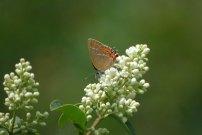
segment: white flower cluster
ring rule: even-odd
[[[18,117],[16,117],[16,120],[14,128],[14,133],[22,134],[37,133],[37,131],[34,127],[38,125],[42,126],[46,126],[46,122],[44,122],[47,118],[49,116],[48,112],[40,113],[42,112],[37,111],[34,117],[32,119],[31,113],[29,112],[26,113],[26,120],[24,120]]]
[[[10,118],[10,114],[8,113],[1,113],[0,111],[0,125],[4,125],[2,124],[8,125],[9,123]]]
[[[109,131],[105,128],[99,128],[93,132],[95,133],[93,134],[98,135],[109,135]]]
[[[126,50],[126,55],[119,56],[117,57],[113,67],[108,69],[102,74],[98,80],[98,83],[91,84],[87,85],[84,90],[86,94],[82,99],[82,103],[79,107],[86,115],[89,121],[92,117],[92,112],[95,111],[99,117],[103,118],[109,116],[107,115],[113,114],[119,117],[123,122],[127,122],[128,117],[133,115],[133,113],[137,111],[137,107],[140,104],[134,100],[135,96],[140,93],[143,94],[150,85],[141,77],[150,69],[145,63],[149,60],[146,56],[150,50],[147,45],[141,44],[139,45],[133,46]]]
[[[6,74],[4,77],[4,79],[5,79],[3,83],[5,92],[6,92],[8,96],[5,100],[5,105],[9,107],[9,110],[13,110],[22,109],[29,110],[33,109],[33,105],[32,107],[31,103],[38,103],[38,101],[37,96],[38,98],[39,94],[37,87],[40,84],[34,80],[34,73],[30,73],[30,71],[32,68],[32,67],[29,62],[22,58],[19,63],[15,65],[16,69],[16,71],[15,69],[16,74],[12,72],[10,74]]]
[[[36,125],[44,126],[46,125],[45,120],[49,116],[48,112],[40,113],[38,110],[35,115],[35,116],[31,117],[31,113],[28,111],[30,111],[34,108],[32,104],[33,103],[38,103],[38,101],[37,96],[38,98],[39,94],[37,87],[40,84],[34,80],[34,74],[29,72],[32,68],[32,67],[29,62],[22,58],[19,63],[15,65],[16,69],[15,70],[16,74],[12,72],[10,74],[6,74],[4,77],[4,83],[3,81],[4,89],[5,91],[8,96],[5,100],[5,105],[8,106],[9,111],[13,112],[13,113],[12,117],[10,113],[1,113],[0,111],[0,135],[7,135],[8,133],[15,134],[15,133],[20,134],[33,134],[33,133],[37,134],[37,130],[35,128]],[[24,110],[27,118],[23,119],[21,118],[16,115],[19,110]]]

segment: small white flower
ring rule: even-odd
[[[25,92],[25,97],[32,97],[32,93],[31,92],[27,92],[26,94]]]
[[[31,115],[32,114],[28,112],[29,113],[26,113],[27,120],[28,119],[30,119]]]
[[[132,115],[133,111],[134,110],[130,108],[131,109],[129,109],[125,112],[129,115]]]
[[[87,96],[92,97],[94,93],[92,91],[88,91],[86,94]]]
[[[44,122],[40,122],[39,125],[44,126],[46,126],[46,123]]]
[[[143,86],[143,87],[148,88],[150,86],[149,83],[145,83]]]
[[[117,114],[119,117],[123,117],[123,112],[122,114],[121,112]]]
[[[48,117],[49,115],[49,113],[48,112],[44,112],[44,115],[43,113],[44,117]]]
[[[91,108],[90,107],[86,113],[89,114],[93,112],[93,109]]]
[[[10,77],[7,73],[4,77],[5,80],[10,80]]]
[[[93,99],[96,100],[100,98],[99,94],[94,94]]]
[[[38,99],[34,98],[32,100],[31,98],[31,103],[38,103]]]
[[[21,81],[21,79],[18,79],[14,80],[15,85],[18,86]]]
[[[87,98],[86,97],[82,97],[82,101],[80,102],[86,102]]]
[[[19,76],[23,71],[19,69],[16,69],[15,71]]]
[[[134,92],[129,93],[126,97],[132,99],[134,99],[136,95],[136,93]]]
[[[32,124],[37,125],[38,123],[35,119],[32,123]]]
[[[10,78],[14,78],[15,75],[12,71],[10,74]]]
[[[138,89],[138,91],[140,94],[144,94],[145,91],[141,89]]]
[[[145,84],[145,80],[143,78],[140,82],[141,85],[144,85]]]
[[[33,106],[25,106],[25,109],[30,110],[34,109],[33,108]]]
[[[83,105],[79,105],[79,109],[83,110],[84,108],[84,106]]]
[[[30,71],[32,68],[32,66],[28,65],[26,68],[27,71]]]
[[[131,81],[131,85],[135,85],[137,83],[137,79],[136,78],[132,78]]]
[[[126,123],[128,119],[126,118],[128,117],[122,117],[123,124],[124,123]]]
[[[25,62],[25,60],[26,59],[22,58],[20,60],[21,63],[20,64]]]
[[[11,93],[9,93],[8,97],[9,99],[13,99],[15,95],[12,91]]]
[[[112,109],[108,109],[107,111],[108,113],[109,114],[113,112]]]
[[[139,73],[139,69],[135,69],[131,71],[133,72],[132,73],[135,75],[137,75]]]
[[[145,48],[142,53],[144,54],[148,54],[150,50],[149,48]]]
[[[40,93],[38,92],[34,92],[33,95],[35,96],[39,96]]]
[[[105,108],[106,105],[103,103],[101,105],[102,108]]]
[[[138,63],[135,61],[130,63],[130,68],[133,69],[137,68],[138,67]]]
[[[120,105],[124,105],[126,101],[126,99],[125,98],[121,98],[121,100],[119,102]]]
[[[138,48],[137,48],[133,46],[128,49],[126,49],[126,54],[130,57],[134,57],[132,56],[136,55],[137,51],[138,53]]]
[[[25,71],[24,76],[28,78],[31,77],[31,74],[27,72],[26,73]]]
[[[108,135],[109,133],[109,131],[105,128],[100,128],[96,130],[95,129],[94,134],[97,135]]]
[[[127,78],[128,77],[130,73],[126,70],[122,70],[120,73],[121,76],[125,78]]]
[[[34,78],[34,74],[32,73],[31,72],[30,76],[33,80]]]
[[[19,95],[15,96],[15,102],[18,102],[22,99],[18,96]]]
[[[87,117],[87,121],[88,120],[92,119],[92,115],[88,115]]]
[[[132,99],[129,99],[125,101],[125,105],[128,106],[132,101]]]
[[[10,89],[8,87],[4,87],[4,90],[7,91]]]
[[[39,86],[39,82],[37,82],[36,81],[35,86]]]

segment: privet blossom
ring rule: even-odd
[[[113,66],[105,71],[98,79],[98,83],[88,84],[84,90],[86,95],[82,99],[82,104],[78,107],[85,113],[88,120],[92,119],[92,112],[95,111],[100,118],[104,118],[112,114],[117,116],[124,122],[128,121],[128,117],[132,116],[137,110],[137,108],[140,104],[134,99],[137,94],[142,94],[148,89],[149,85],[143,78],[142,80],[143,75],[150,69],[146,64],[148,58],[146,57],[150,50],[145,44],[139,44],[126,49],[126,55],[122,55],[117,57],[115,62]],[[94,133],[102,132],[104,130],[99,130]],[[106,133],[108,133],[106,130],[105,128]]]
[[[38,98],[40,94],[38,90],[39,83],[35,81],[34,76],[35,78],[34,73],[30,73],[32,67],[29,62],[22,58],[19,63],[15,65],[16,69],[15,68],[15,73],[13,72],[4,76],[4,80],[3,84],[4,86],[4,90],[7,94],[7,98],[5,98],[5,105],[8,106],[9,111],[13,113],[12,114],[8,113],[4,113],[0,112],[0,135],[4,135],[8,134],[4,131],[21,134],[33,133],[37,134],[37,130],[34,127],[38,125],[44,126],[47,124],[43,121],[49,116],[48,112],[41,113],[37,110],[36,113],[33,117],[30,112],[34,108],[33,105],[34,104],[38,103]],[[22,110],[25,111],[25,119],[23,119],[17,116],[18,112],[18,110]],[[15,120],[15,122],[12,121]],[[7,130],[2,130],[5,129]]]

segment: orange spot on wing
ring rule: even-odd
[[[100,50],[104,53],[112,58],[113,58],[114,61],[116,57],[116,53],[111,49],[107,47],[101,47]]]

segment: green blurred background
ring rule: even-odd
[[[3,82],[3,77],[5,73],[9,73],[14,70],[14,66],[19,60],[22,57],[30,61],[37,80],[40,82],[40,93],[39,104],[36,105],[36,109],[43,111],[49,110],[49,104],[54,99],[60,99],[67,103],[79,103],[84,93],[83,90],[88,83],[95,82],[93,69],[88,55],[87,44],[87,38],[92,37],[118,49],[119,54],[124,54],[127,47],[139,43],[147,43],[151,51],[149,55],[149,63],[150,71],[145,75],[145,79],[149,82],[151,86],[146,94],[137,96],[137,101],[141,104],[132,121],[138,135],[202,135],[202,59],[202,0],[163,0],[127,0],[123,1],[119,0],[87,0],[83,1],[73,0],[44,1],[32,0],[29,1],[25,0],[16,1],[12,0],[0,0],[0,7],[0,82]],[[42,135],[76,135],[77,133],[73,126],[69,123],[64,129],[58,129],[57,124],[58,113],[51,113],[45,128],[39,128]],[[112,135],[126,135],[124,129],[114,120],[109,119],[101,123],[110,129]],[[0,87],[0,111],[4,112],[8,109],[3,105],[6,95],[1,84]]]

